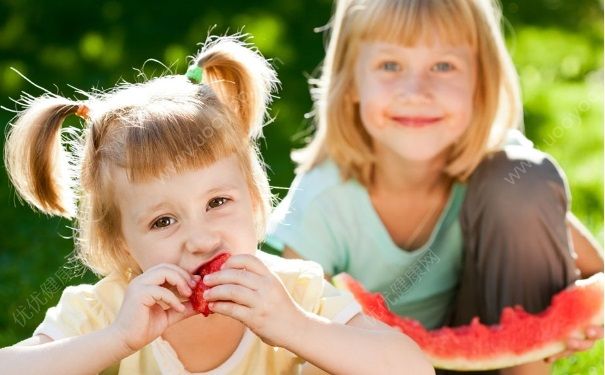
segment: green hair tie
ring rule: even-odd
[[[192,65],[190,66],[189,66],[187,71],[186,73],[186,77],[190,79],[193,82],[199,84],[202,82],[202,68],[197,65]]]

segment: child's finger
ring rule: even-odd
[[[573,338],[568,340],[567,344],[567,348],[568,350],[577,351],[584,351],[589,349],[593,346],[594,342],[594,340],[588,339],[581,339]]]
[[[221,284],[234,284],[241,285],[253,290],[258,290],[262,281],[261,276],[245,269],[227,268],[205,276],[203,282],[208,286],[213,286]]]
[[[204,299],[211,301],[231,301],[244,306],[253,307],[258,299],[256,292],[243,286],[232,284],[222,284],[209,289],[204,292]]]
[[[225,263],[221,269],[234,268],[245,269],[249,271],[253,272],[262,276],[266,275],[270,272],[263,262],[255,256],[251,254],[239,254],[230,257]]]
[[[214,302],[210,303],[209,307],[211,311],[231,317],[245,324],[249,319],[251,311],[249,307],[242,306],[236,303],[225,301],[221,301],[219,302]]]
[[[194,310],[190,301],[183,304],[185,308],[182,312],[174,309],[170,309],[167,311],[169,324],[170,325],[174,324],[182,320],[186,319],[190,317],[198,314],[198,312]]]
[[[595,340],[602,339],[603,337],[604,330],[603,326],[591,325],[586,328],[585,333],[587,338],[590,339]]]
[[[158,286],[147,286],[143,292],[145,293],[145,297],[143,301],[144,305],[151,307],[156,304],[159,304],[159,302],[163,302],[179,312],[183,312],[185,309],[185,307],[176,296],[174,293],[165,288]]]
[[[183,276],[183,278],[191,278],[191,275],[184,269],[174,264],[170,263],[160,263],[160,264],[153,266],[144,272],[148,272],[159,268],[166,268],[171,269]]]
[[[160,267],[148,270],[141,276],[145,284],[150,285],[162,285],[167,283],[171,285],[176,286],[180,294],[184,296],[188,296],[191,295],[192,291],[189,281],[191,278],[190,276],[184,277],[181,272],[179,272],[173,268],[165,266],[167,267]]]

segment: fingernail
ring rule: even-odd
[[[194,286],[198,283],[193,279],[190,279],[189,281],[189,285],[192,287],[196,287]]]
[[[587,328],[587,336],[592,338],[593,337],[597,335],[597,331],[593,328],[589,328],[588,330]]]
[[[575,340],[573,339],[568,342],[568,344],[569,348],[576,349],[578,346],[578,342]]]
[[[206,300],[207,299],[209,294],[209,290],[205,290],[207,291],[204,291],[203,296]]]

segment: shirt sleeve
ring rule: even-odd
[[[309,261],[295,260],[288,259],[284,261],[296,266],[298,270],[295,275],[291,273],[287,276],[282,276],[282,280],[294,301],[305,310],[326,318],[337,323],[346,324],[349,320],[362,311],[362,309],[360,305],[349,292],[337,289],[324,279],[324,275],[321,268],[317,263]]]
[[[363,311],[360,305],[349,292],[343,291],[337,289],[324,279],[323,282],[323,292],[316,313],[321,316],[325,317],[337,323],[345,324],[355,316]]]
[[[33,336],[40,334],[44,334],[55,340],[63,339],[63,338],[82,335],[96,331],[108,325],[110,322],[96,294],[92,285],[68,286],[63,292],[58,304],[47,311],[44,319],[40,325],[34,331]]]

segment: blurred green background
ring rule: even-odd
[[[190,56],[215,24],[214,34],[241,31],[253,34],[252,40],[266,57],[272,58],[282,83],[282,88],[271,112],[277,119],[266,128],[262,149],[275,193],[282,197],[293,176],[293,166],[288,156],[292,149],[301,146],[308,135],[310,122],[304,115],[311,110],[307,81],[322,59],[324,37],[313,30],[327,23],[332,9],[332,0],[283,1],[267,0],[254,2],[237,0],[196,2],[196,7],[187,2],[131,1],[60,1],[0,0],[0,106],[16,109],[14,101],[24,91],[37,96],[43,92],[9,69],[13,66],[34,82],[55,93],[73,97],[74,89],[109,88],[121,79],[139,81],[137,68],[149,75],[162,74],[168,65],[174,72],[184,72]],[[603,244],[603,2],[598,0],[548,0],[520,1],[504,0],[503,5],[507,41],[521,78],[524,97],[526,134],[538,147],[554,155],[567,173],[573,196],[572,209]],[[19,203],[2,167],[0,174],[0,297],[4,309],[0,313],[0,347],[14,343],[31,335],[47,307],[54,306],[64,285],[95,281],[93,275],[67,275],[61,272],[72,249],[70,222],[37,214]],[[557,362],[555,373],[603,373],[603,342],[589,353]],[[10,121],[13,113],[2,109],[0,116],[2,127]]]

